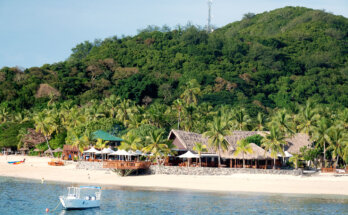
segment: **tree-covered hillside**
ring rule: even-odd
[[[171,143],[165,139],[170,129],[176,129],[202,133],[215,140],[209,144],[220,152],[221,137],[236,130],[271,131],[264,136],[254,136],[244,142],[245,146],[251,142],[257,143],[272,153],[275,157],[284,150],[285,139],[299,133],[306,133],[315,146],[294,156],[295,167],[300,159],[315,162],[319,159],[329,165],[342,166],[348,164],[348,66],[348,22],[346,18],[311,9],[287,7],[258,15],[246,14],[243,20],[228,25],[209,34],[195,26],[178,27],[172,31],[167,27],[149,27],[133,37],[109,38],[102,41],[84,42],[73,48],[71,56],[63,62],[22,71],[16,68],[1,68],[0,76],[0,148],[29,148],[34,155],[34,148],[45,151],[49,146],[55,149],[66,144],[77,146],[81,151],[92,144],[101,149],[105,143],[93,139],[93,132],[102,129],[125,139],[119,148],[136,150],[151,153],[157,157],[173,153]]]
[[[223,104],[246,107],[254,116],[260,110],[265,111],[269,108],[282,107],[293,109],[296,103],[304,104],[309,98],[315,102],[337,107],[348,107],[348,86],[347,82],[348,68],[348,19],[321,11],[298,7],[287,7],[256,15],[247,13],[241,21],[232,23],[209,34],[202,29],[190,25],[176,28],[172,30],[167,27],[148,27],[135,36],[119,38],[115,37],[82,43],[72,49],[72,54],[66,61],[27,69],[23,72],[15,68],[4,67],[0,71],[0,104],[18,110],[39,107],[49,100],[44,96],[50,93],[41,88],[42,93],[38,92],[40,84],[48,84],[58,90],[59,101],[72,99],[77,104],[83,104],[91,100],[115,95],[133,100],[139,104],[153,103],[157,100],[170,104],[181,95],[188,86],[188,82],[193,79],[197,80],[196,84],[200,88],[199,103],[206,102],[214,105]]]

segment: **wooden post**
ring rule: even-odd
[[[232,159],[230,159],[230,168],[232,168]]]

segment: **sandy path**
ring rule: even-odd
[[[287,193],[296,194],[321,194],[348,195],[348,176],[336,177],[328,174],[324,175],[308,177],[302,176],[271,175],[237,174],[229,176],[197,176],[153,175],[143,176],[121,177],[112,172],[108,171],[77,170],[73,164],[62,167],[51,167],[46,163],[51,160],[47,158],[31,157],[26,157],[26,163],[18,165],[10,165],[6,161],[22,160],[23,156],[0,156],[0,176],[16,177],[40,180],[40,182],[42,177],[46,180],[73,183],[81,183],[93,185],[104,185],[125,186],[149,188],[174,189],[185,189],[206,191],[239,192]]]

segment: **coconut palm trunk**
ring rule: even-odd
[[[335,167],[334,167],[336,170],[339,160],[339,156],[338,154],[336,158]]]
[[[53,153],[48,141],[48,138],[44,135],[47,145],[50,151],[51,156],[54,157]]]
[[[324,161],[324,167],[326,167],[326,146],[325,141],[323,145],[324,147],[323,153],[324,155],[323,154]]]
[[[199,153],[199,164],[200,168],[202,166],[201,163],[202,165],[201,157],[201,153]]]
[[[221,165],[221,160],[220,156],[221,152],[220,154],[221,146],[221,145],[219,142],[218,156],[218,167],[222,166]]]
[[[273,169],[275,169],[276,162],[276,158],[274,156],[274,162]]]
[[[180,130],[180,126],[181,116],[181,111],[179,111],[178,120],[178,130]]]
[[[244,152],[242,153],[243,163],[243,168],[245,168],[245,163]]]

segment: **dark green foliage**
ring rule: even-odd
[[[259,146],[261,146],[262,143],[261,142],[263,138],[261,135],[257,134],[255,135],[250,136],[246,138],[245,137],[245,141],[247,141],[249,143],[254,143]]]
[[[26,122],[21,124],[12,122],[7,122],[9,123],[4,123],[0,125],[0,148],[6,147],[10,147],[14,149],[18,147],[17,146],[19,142],[18,135],[20,130],[23,129],[31,128],[33,125],[33,123],[31,122]]]
[[[67,136],[67,133],[65,132],[61,133],[58,133],[58,134],[54,136],[54,138],[49,141],[49,143],[52,149],[56,149],[59,148],[63,149],[64,143],[65,145],[65,140]],[[48,148],[46,144],[43,145],[47,148]]]
[[[113,94],[123,98],[131,99],[139,104],[143,104],[143,99],[149,97],[155,101],[159,101],[169,104],[180,96],[186,83],[193,79],[197,80],[203,89],[199,100],[215,105],[226,104],[233,106],[243,106],[253,112],[275,107],[293,109],[296,103],[304,104],[307,99],[334,107],[348,107],[347,61],[348,39],[348,20],[344,17],[301,7],[286,7],[256,15],[248,12],[241,21],[229,24],[209,34],[197,27],[189,25],[171,30],[166,26],[162,28],[151,26],[141,31],[135,37],[109,38],[102,41],[86,42],[76,45],[67,61],[31,68],[21,71],[16,68],[3,67],[0,71],[0,103],[5,102],[16,111],[33,107],[40,109],[47,99],[38,99],[34,97],[40,83],[47,83],[59,90],[61,94],[60,100],[70,99],[81,104],[87,103],[92,99],[101,99]]]

